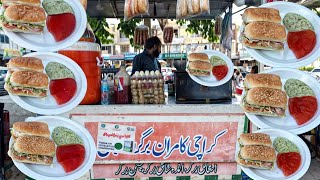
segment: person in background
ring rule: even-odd
[[[253,74],[257,74],[258,72],[258,66],[256,65],[254,66],[252,66],[251,71],[250,73]]]
[[[158,58],[161,52],[161,46],[162,44],[159,38],[155,36],[148,39],[147,40],[144,46],[144,51],[141,53],[135,56],[133,60],[132,74],[131,75],[135,74],[136,71],[146,71],[146,70],[150,71],[154,71],[159,70],[161,73],[161,66],[159,62],[156,58]]]
[[[110,63],[106,61],[105,63],[105,67],[108,68],[112,67],[111,66]]]
[[[236,69],[235,72],[234,76],[236,84],[236,85],[240,84],[241,80],[243,79],[242,74],[238,71],[240,70]]]
[[[232,78],[232,92],[233,96],[232,94],[233,98],[235,93],[236,88],[236,84],[237,86],[236,81],[236,76],[235,76],[237,69],[234,69],[234,72]]]
[[[116,68],[120,68],[121,64],[121,62],[119,61],[115,61],[115,65],[114,63],[115,67]]]

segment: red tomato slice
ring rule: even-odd
[[[59,163],[60,162],[66,160],[66,159],[79,158],[83,157],[85,153],[85,149],[83,145],[79,144],[69,144],[71,145],[66,145],[58,146],[56,151],[57,155],[57,159]]]
[[[58,146],[56,152],[58,162],[62,165],[64,169],[67,173],[72,171],[76,169],[83,163],[85,156],[85,149],[83,145],[79,144],[72,144],[70,145],[66,145]]]
[[[73,14],[69,13],[63,13],[65,14],[49,15],[47,18],[46,22],[48,30],[54,37],[56,41],[61,41],[65,39],[71,35],[75,28],[76,22],[75,16]]]
[[[316,112],[318,107],[316,98],[312,96],[305,96],[301,97],[289,98],[289,111],[296,121],[298,125],[301,125],[309,121],[313,117]]]
[[[70,78],[66,78],[66,79],[55,80],[51,80],[49,86],[51,95],[55,98],[56,101],[58,105],[64,104],[68,102],[72,99],[76,92],[77,88],[76,82],[74,79]]]
[[[282,171],[285,176],[289,176],[295,173],[299,168],[301,164],[301,157],[300,153],[294,152],[290,152],[286,153],[281,153],[277,155],[277,164],[278,166]]]
[[[228,73],[228,67],[225,65],[218,65],[220,66],[215,66],[212,68],[212,72],[214,76],[215,76],[217,80],[222,80]]]
[[[3,24],[3,26],[9,29],[13,29],[17,27],[16,25]]]
[[[84,159],[85,158],[71,158],[73,159],[69,159],[59,162],[67,173],[71,172],[75,170],[83,163]]]
[[[303,57],[310,53],[313,49],[315,47],[316,41],[316,34],[311,30],[303,30],[305,31],[289,32],[287,37],[288,43],[289,48],[293,51],[295,55],[298,59]]]

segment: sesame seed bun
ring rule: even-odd
[[[46,18],[45,12],[43,8],[34,6],[20,5],[12,5],[8,7],[7,7],[4,13],[4,18],[5,16],[6,21],[10,22],[23,23],[39,24],[43,24],[45,22]]]
[[[244,146],[249,145],[261,145],[268,146],[272,147],[272,142],[270,136],[266,134],[262,133],[247,133],[245,134],[241,134],[238,140],[240,144]]]
[[[257,161],[274,162],[276,159],[276,153],[274,147],[255,145],[251,145],[249,146],[245,146],[240,149],[240,155],[243,159]]]
[[[208,55],[204,53],[192,53],[190,54],[189,54],[187,58],[189,62],[198,61],[208,62],[210,63]]]
[[[40,0],[2,0],[2,2],[4,6],[8,6],[16,4],[20,4],[34,6],[40,6]]]
[[[268,41],[281,42],[285,42],[286,40],[286,31],[284,26],[283,25],[269,22],[253,22],[246,25],[244,31],[244,36],[249,39],[252,40],[261,40]]]
[[[33,71],[16,71],[12,73],[10,77],[10,82],[12,86],[16,86],[29,87],[40,89],[47,89],[49,83],[48,76],[44,73]]]
[[[279,10],[271,8],[248,8],[250,9],[246,9],[242,15],[243,22],[247,24],[247,23],[260,21],[277,23],[281,23],[281,19],[280,15]]]
[[[286,109],[287,105],[287,96],[285,92],[281,90],[277,89],[265,88],[252,88],[247,92],[246,99],[247,103],[259,106],[269,106],[277,108],[282,108]]]
[[[44,68],[42,61],[43,60],[33,57],[17,57],[10,59],[10,60],[7,64],[7,66],[11,72],[15,71],[16,70],[30,70],[39,72],[43,72]]]
[[[42,122],[17,122],[13,124],[13,136],[16,137],[26,136],[30,135],[46,137],[49,138],[50,136],[50,132],[47,124]]]
[[[54,141],[48,138],[36,136],[24,136],[16,139],[14,144],[13,145],[14,150],[20,153],[30,154],[48,156],[54,156],[55,152],[55,145]]]
[[[211,64],[207,62],[197,61],[192,61],[194,62],[189,62],[189,68],[192,69],[197,70],[208,71],[210,72],[212,68]]]
[[[257,87],[263,87],[275,89],[282,89],[282,84],[280,76],[272,74],[249,74],[245,77],[244,84],[245,89],[251,89]]]
[[[211,63],[207,62],[199,61],[191,61],[193,62],[189,62],[188,68],[187,68],[190,74],[197,76],[210,76],[210,74],[212,67]]]

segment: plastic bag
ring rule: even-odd
[[[210,5],[209,0],[177,0],[176,13],[176,18],[179,19],[185,18],[192,17],[204,14],[210,14]]]
[[[215,17],[215,34],[219,36],[220,35],[221,35],[222,24],[222,20],[221,15],[220,17],[219,15]]]
[[[140,16],[149,14],[148,13],[149,7],[149,1],[147,0],[127,0],[125,1],[124,12],[124,18],[125,20],[129,20],[136,16]]]
[[[186,18],[188,15],[188,8],[187,1],[189,0],[177,0],[176,13],[176,15],[177,19]]]
[[[230,19],[232,16],[232,12],[230,11],[227,13],[226,13],[222,23],[222,33],[221,37],[220,42],[223,46],[226,49],[231,50],[232,38],[233,34],[230,24]]]
[[[191,15],[199,15],[201,12],[200,4],[200,0],[188,0],[188,14]]]
[[[206,14],[210,14],[210,4],[209,0],[201,0],[201,13],[203,14],[208,13]]]
[[[87,26],[84,33],[80,39],[79,41],[94,42],[96,41],[96,39],[93,31],[89,23],[87,23]]]
[[[137,45],[143,46],[148,38],[149,38],[149,29],[148,27],[144,25],[139,25],[141,26],[137,26],[135,30],[134,37],[134,44]]]

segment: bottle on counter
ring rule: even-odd
[[[107,75],[108,78],[107,79],[109,87],[109,104],[115,104],[114,89],[114,77],[112,73],[112,76]]]
[[[127,72],[124,65],[121,65],[120,70],[115,76],[114,79],[114,88],[115,104],[130,104],[132,99],[131,100],[130,82],[130,76]]]
[[[108,81],[106,76],[101,82],[101,103],[102,105],[106,105],[109,104],[109,86]]]

